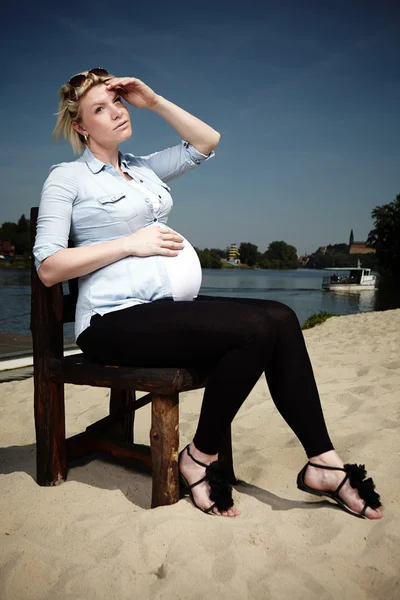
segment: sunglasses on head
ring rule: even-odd
[[[68,82],[73,88],[77,88],[81,86],[88,77],[89,74],[93,74],[97,76],[105,76],[109,75],[108,71],[106,69],[100,68],[95,68],[90,70],[89,70],[87,74],[80,74],[76,75],[69,80]]]

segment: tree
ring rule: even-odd
[[[326,254],[332,254],[330,255],[337,254],[348,254],[349,252],[349,245],[344,243],[339,243],[341,244],[332,244],[334,245],[329,244],[327,247]]]
[[[255,265],[259,258],[260,254],[257,246],[249,242],[245,243],[241,242],[239,249],[239,254],[241,263],[245,264],[251,267]]]
[[[0,239],[3,241],[10,241],[14,246],[15,242],[15,237],[17,228],[17,224],[12,222],[4,222],[1,227],[0,230]]]
[[[369,232],[367,244],[376,250],[376,254],[379,264],[379,269],[382,275],[386,276],[396,282],[400,282],[400,194],[389,204],[375,207],[371,213],[374,220],[374,229]]]
[[[298,266],[297,255],[297,251],[295,247],[283,241],[274,241],[270,243],[268,248],[264,255],[264,259],[271,264],[270,268],[287,269],[296,269]]]
[[[15,248],[16,254],[26,254],[30,252],[30,222],[26,218],[23,213],[17,224],[15,236]]]
[[[15,247],[15,254],[30,254],[30,221],[26,219],[25,215],[23,213],[18,222],[19,223],[4,222],[0,228],[0,240],[5,241],[10,241]]]
[[[200,250],[197,248],[195,248],[199,258],[202,268],[222,269],[221,259],[218,253],[214,249],[210,250],[206,247],[204,250]]]
[[[29,232],[30,225],[24,214],[22,214],[17,224],[16,231],[16,233],[24,233]]]
[[[214,249],[210,250],[210,268],[215,269],[221,269],[222,267],[221,262],[221,258],[218,253],[216,253]]]
[[[209,251],[212,253],[219,256],[221,258],[227,258],[227,251],[225,250],[220,249],[216,248],[213,248]],[[229,255],[229,248],[228,250],[228,257]]]

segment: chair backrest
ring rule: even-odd
[[[63,323],[75,321],[75,311],[78,292],[78,279],[68,281],[69,294],[64,295],[62,282],[46,288],[38,276],[34,263],[33,248],[35,240],[38,214],[38,207],[32,207],[30,213],[31,251],[31,314],[30,327],[32,335],[34,361],[44,361],[47,367],[47,361],[52,358],[63,358]],[[68,246],[72,246],[71,241]]]

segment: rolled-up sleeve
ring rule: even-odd
[[[138,156],[135,158],[144,164],[149,168],[153,170],[160,179],[166,182],[170,181],[199,166],[204,162],[215,156],[214,150],[207,155],[200,152],[192,145],[184,140],[181,143],[167,149],[150,154],[146,156]]]
[[[44,184],[42,190],[38,216],[36,234],[33,252],[36,270],[38,271],[42,261],[58,251],[68,247],[68,242],[71,224],[71,219],[73,203],[77,196],[77,190],[76,181],[71,166],[66,163],[51,167],[49,175]]]

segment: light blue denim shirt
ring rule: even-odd
[[[157,221],[166,224],[173,202],[167,182],[198,166],[204,161],[214,156],[214,152],[204,155],[183,139],[179,145],[145,156],[119,153],[121,165],[135,180],[143,185],[133,187],[112,165],[100,162],[87,147],[82,156],[75,161],[62,163],[52,166],[42,189],[33,254],[37,271],[43,260],[60,250],[68,247],[68,238],[72,240],[75,247],[90,245],[126,236]],[[147,257],[129,256],[79,278],[79,291],[75,319],[75,340],[89,326],[91,317],[96,313],[102,315],[108,312],[172,296],[164,261],[158,255]],[[149,189],[157,194],[160,201],[160,207],[156,214],[149,196]]]

